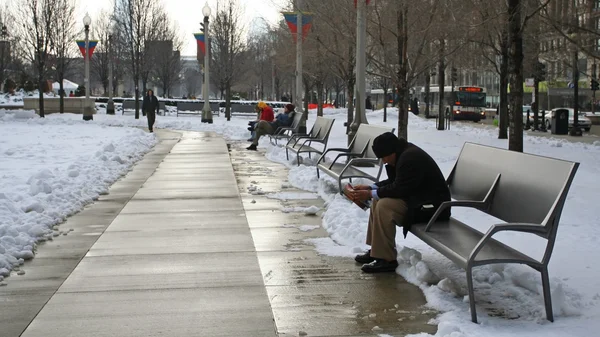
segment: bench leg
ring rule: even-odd
[[[297,166],[300,166],[300,156],[298,151],[297,156]]]
[[[547,268],[548,267],[541,269],[543,290],[545,306],[546,314],[548,321],[553,322],[554,322],[553,315],[553,311],[551,301],[551,291],[549,281],[549,276]]]
[[[288,149],[286,146],[286,160],[289,160],[289,156]]]
[[[341,195],[344,195],[342,185],[341,178],[338,178],[338,184],[339,190]]]
[[[320,176],[318,166],[317,167],[316,169],[317,173],[317,177],[319,180]]]
[[[468,267],[467,268],[467,274],[468,292],[470,307],[472,321],[473,323],[477,323],[476,307],[475,305],[474,290],[472,274],[472,268]]]

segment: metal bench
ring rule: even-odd
[[[318,116],[311,130],[308,135],[304,136],[296,134],[291,136],[286,146],[286,157],[289,161],[289,151],[296,153],[298,167],[300,164],[300,153],[308,153],[310,158],[312,152],[322,154],[325,149],[335,120]],[[318,143],[322,144],[323,148],[322,150],[312,147],[312,143]]]
[[[547,320],[553,321],[548,269],[548,265],[553,249],[562,210],[571,184],[579,165],[577,163],[505,150],[466,142],[448,179],[449,185],[454,201],[443,203],[428,223],[414,224],[409,228],[410,232],[462,268],[466,269],[471,316],[473,322],[477,322],[472,271],[472,267],[500,263],[511,263],[526,264],[541,273]],[[476,208],[505,222],[491,226],[485,234],[451,217],[449,221],[435,221],[442,209],[452,206]],[[502,231],[524,232],[535,234],[547,240],[545,251],[541,262],[492,238],[497,233]],[[553,177],[542,184],[538,182],[540,176]]]
[[[269,135],[270,141],[273,145],[278,145],[278,140],[285,139],[290,139],[293,135],[297,134],[299,129],[302,116],[302,112],[294,112],[293,121],[290,127],[278,127],[275,131],[273,135]]]
[[[356,134],[348,148],[332,148],[325,151],[317,163],[317,177],[320,177],[319,170],[338,180],[339,193],[343,195],[342,179],[365,178],[375,182],[379,181],[383,166],[381,160],[377,158],[371,148],[373,139],[386,132],[394,132],[395,128],[390,128],[375,126],[362,123],[359,127]],[[361,168],[370,167],[379,167],[377,175],[372,175],[354,166],[359,164]],[[331,164],[325,163],[325,157],[330,152],[339,152]],[[342,162],[338,162],[342,157],[349,160]]]
[[[202,116],[202,111],[204,107],[204,101],[190,101],[188,102],[177,102],[177,117],[180,115],[197,115]],[[219,115],[219,102],[209,102],[210,108],[213,115]]]
[[[250,104],[232,103],[231,106],[231,114],[256,114],[255,106],[257,105],[253,104]]]
[[[123,115],[125,110],[135,110],[135,100],[123,100],[122,105],[122,113]],[[164,101],[159,101],[159,116],[160,114],[160,110],[162,110],[164,116],[166,113],[166,105]],[[141,112],[143,100],[141,98],[139,101],[139,106]]]

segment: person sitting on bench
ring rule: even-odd
[[[396,245],[396,223],[403,226],[404,237],[407,233],[411,223],[427,222],[443,201],[450,201],[450,192],[443,174],[432,157],[419,147],[403,139],[396,137],[392,132],[386,132],[375,138],[373,142],[372,148],[377,158],[381,158],[385,165],[388,179],[371,185],[354,185],[350,196],[352,200],[364,201],[372,199],[366,239],[366,244],[372,247],[365,254],[357,255],[355,261],[362,264],[362,271],[367,273],[392,272],[398,267]],[[450,216],[450,207],[440,215],[439,220],[447,220]]]
[[[293,123],[295,111],[295,106],[292,104],[287,104],[284,109],[284,113],[281,113],[276,116],[275,121],[271,122],[263,121],[264,120],[259,121],[255,128],[255,135],[254,133],[252,144],[245,149],[256,151],[257,149],[258,142],[261,136],[268,134],[272,135],[280,127],[289,127]]]

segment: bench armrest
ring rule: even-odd
[[[346,166],[348,166],[361,163],[370,164],[376,165],[380,163],[380,159],[370,158],[352,158]]]
[[[435,222],[441,213],[446,209],[453,206],[458,207],[467,207],[479,209],[485,208],[489,205],[483,201],[476,201],[458,200],[456,201],[447,201],[440,204],[440,205],[429,221],[425,229],[425,232],[429,231],[431,227]]]
[[[547,232],[545,226],[540,224],[522,223],[505,223],[503,224],[496,224],[491,227],[482,238],[475,247],[471,253],[469,257],[468,264],[472,264],[475,259],[477,255],[485,245],[492,237],[495,234],[502,231],[514,231],[530,233],[535,234],[544,234]]]
[[[332,163],[330,167],[342,156],[348,156],[352,153],[349,153],[350,149],[344,148],[330,148],[325,150],[319,159],[316,164],[318,166],[321,161],[324,161],[325,157],[328,152],[342,152],[336,156]]]

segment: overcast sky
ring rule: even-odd
[[[195,55],[196,51],[196,42],[192,33],[198,32],[200,27],[199,24],[203,19],[202,10],[207,0],[164,0],[162,2],[173,19],[177,22],[184,41],[183,55]],[[251,22],[257,18],[263,18],[270,23],[274,23],[282,18],[281,11],[286,10],[282,5],[288,1],[285,0],[238,0],[240,5],[243,10],[245,19],[245,23],[248,27]],[[94,20],[99,13],[103,9],[109,10],[113,0],[76,0],[78,8],[77,13],[78,27],[82,26],[82,20],[86,10]],[[208,3],[214,13],[215,13],[218,0],[208,0]]]

